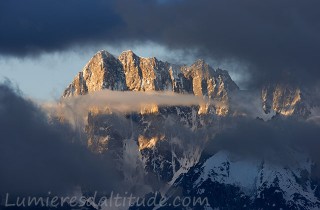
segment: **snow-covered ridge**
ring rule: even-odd
[[[183,187],[194,196],[214,196],[214,187],[224,186],[224,190],[228,192],[228,188],[234,189],[230,195],[225,195],[226,197],[230,196],[230,198],[236,196],[238,200],[241,196],[245,201],[245,205],[250,209],[273,208],[280,209],[284,207],[292,209],[320,209],[320,199],[316,187],[312,181],[311,176],[313,163],[308,156],[292,150],[292,154],[296,162],[292,165],[284,166],[263,159],[255,158],[244,158],[225,150],[218,152],[193,168],[188,173],[181,176],[174,185],[174,187]],[[262,200],[264,207],[259,206]]]

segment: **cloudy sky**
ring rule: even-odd
[[[230,71],[233,78],[239,82],[241,87],[248,88],[254,88],[265,82],[286,81],[301,85],[313,85],[319,83],[320,49],[320,14],[318,10],[320,2],[316,0],[305,1],[293,0],[274,0],[266,1],[244,0],[240,1],[236,0],[221,1],[216,0],[58,0],[0,0],[0,79],[9,78],[28,96],[40,99],[47,99],[58,98],[65,87],[92,56],[98,50],[105,49],[116,55],[127,49],[133,49],[139,56],[156,56],[163,60],[179,63],[191,63],[193,59],[203,57],[214,67],[222,67]]]

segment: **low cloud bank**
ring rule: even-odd
[[[157,92],[153,91],[147,92],[141,92],[125,91],[127,92],[120,91],[102,90],[93,93],[81,96],[77,96],[72,98],[66,98],[62,100],[62,104],[78,109],[83,110],[87,109],[91,107],[104,108],[108,107],[110,109],[119,112],[138,112],[146,106],[152,104],[160,106],[187,106],[198,105],[205,102],[201,97],[198,97],[191,94],[180,94],[169,92]]]
[[[66,98],[62,98],[60,102],[48,103],[43,104],[42,106],[50,115],[57,116],[55,115],[62,116],[72,124],[76,126],[80,125],[83,126],[85,118],[86,118],[89,111],[95,110],[126,114],[134,112],[140,112],[145,109],[149,109],[153,106],[197,106],[201,104],[209,102],[201,97],[198,97],[191,94],[180,94],[169,92],[159,92],[151,91],[147,92],[121,91],[112,91],[107,89],[84,95]]]
[[[224,119],[224,130],[220,132],[211,140],[207,144],[203,153],[203,159],[210,156],[221,150],[226,150],[238,155],[243,158],[256,158],[270,162],[277,165],[283,166],[298,167],[299,162],[301,163],[301,157],[309,157],[314,164],[314,169],[312,172],[318,180],[320,177],[320,170],[317,169],[320,163],[320,158],[319,153],[320,143],[319,139],[320,133],[319,125],[311,121],[300,120],[295,118],[284,118],[280,116],[275,116],[273,119],[266,121],[259,119],[251,119],[243,117],[230,119],[230,118]]]
[[[97,156],[87,150],[86,145],[82,145],[80,137],[70,126],[53,119],[49,122],[44,112],[32,102],[25,99],[15,90],[5,84],[0,84],[0,163],[1,167],[0,180],[0,195],[7,192],[13,194],[19,195],[45,194],[49,191],[59,193],[66,193],[76,187],[80,187],[87,190],[91,189],[108,191],[114,189],[120,177],[111,160],[108,156]]]

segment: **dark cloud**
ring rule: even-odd
[[[96,0],[43,0],[32,0],[28,1],[18,0],[8,1],[4,0],[0,2],[0,53],[22,56],[29,55],[36,55],[44,51],[46,52],[62,50],[77,44],[81,46],[88,42],[111,41],[114,35],[113,30],[124,23],[120,19],[114,11],[114,1]]]
[[[1,167],[0,180],[0,195],[7,192],[17,194],[47,193],[48,191],[60,193],[65,193],[77,186],[81,186],[83,190],[98,190],[108,192],[116,187],[115,184],[120,178],[110,157],[104,156],[97,156],[88,151],[86,147],[81,144],[79,138],[76,134],[68,125],[59,123],[53,120],[49,124],[46,115],[31,102],[24,99],[6,85],[0,84],[0,163]]]
[[[216,137],[208,142],[203,153],[203,159],[210,156],[221,150],[227,150],[244,157],[258,158],[267,160],[275,164],[286,165],[296,164],[297,154],[302,154],[309,155],[316,165],[320,164],[319,150],[320,146],[319,138],[320,134],[319,125],[313,122],[307,122],[302,120],[298,120],[294,118],[282,118],[278,116],[268,121],[264,121],[260,119],[252,120],[254,119],[243,118],[225,119],[220,123],[225,124],[225,130],[217,134]],[[318,172],[318,178],[320,175]]]
[[[305,1],[293,0],[280,0],[262,1],[246,0],[242,1],[232,0],[225,1],[213,0],[176,0],[170,1],[148,0],[66,0],[62,1],[46,0],[32,0],[28,1],[18,0],[7,1],[3,0],[0,4],[0,53],[7,54],[26,55],[41,51],[61,50],[75,44],[82,45],[86,43],[98,43],[103,42],[115,45],[125,42],[153,41],[175,49],[185,49],[196,48],[200,56],[210,57],[219,60],[234,60],[248,65],[254,83],[283,81],[284,79],[288,82],[294,81],[309,84],[318,81],[320,61],[320,28],[319,24],[320,16],[319,10],[320,2],[316,0]]]
[[[192,0],[178,1],[174,4],[157,4],[153,1],[138,1],[121,0],[120,6],[124,19],[130,28],[130,33],[143,39],[150,39],[174,48],[180,48],[185,49],[193,47],[199,49],[199,56],[210,56],[218,60],[231,59],[246,63],[251,71],[252,81],[258,82],[273,81],[287,79],[289,83],[293,80],[305,81],[303,80],[314,81],[319,77],[320,31],[319,24],[320,16],[318,9],[320,5],[320,1],[310,1],[306,2],[283,0],[279,1],[273,0],[264,2],[251,0],[240,1],[234,0],[227,1],[209,0],[190,1]]]

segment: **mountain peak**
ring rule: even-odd
[[[96,55],[98,54],[103,55],[109,57],[111,56],[114,57],[112,54],[105,50],[101,50],[97,52]]]
[[[85,66],[82,71],[78,73],[74,80],[67,88],[63,93],[63,97],[66,97],[80,95],[84,95],[88,93],[104,89],[119,90],[126,90],[125,82],[125,78],[122,66],[119,60],[110,53],[104,50],[101,50],[96,53]]]
[[[191,65],[206,65],[206,63],[204,59],[198,59]]]
[[[123,51],[119,56],[119,60],[121,57],[139,57],[131,50],[125,50],[127,51]]]
[[[101,50],[97,52],[92,58],[93,60],[94,58],[101,59],[115,59],[115,56],[108,52],[109,51],[103,50]],[[91,61],[87,62],[90,63],[90,62]]]
[[[224,82],[224,77],[220,78],[219,75],[215,74],[214,69],[207,64],[203,59],[198,59],[194,64],[189,67],[176,65],[161,61],[154,57],[150,58],[145,58],[137,56],[132,50],[123,51],[117,59],[110,53],[102,49],[94,55],[81,72],[80,71],[74,80],[64,92],[63,97],[82,95],[95,91],[104,89],[138,91],[170,91],[178,93],[192,93],[199,96],[208,96],[211,98],[219,97],[219,101],[228,99],[227,95],[229,91],[233,91],[233,87],[237,87],[230,77]],[[228,108],[226,107],[224,113],[227,113]],[[207,110],[204,105],[202,110]]]

